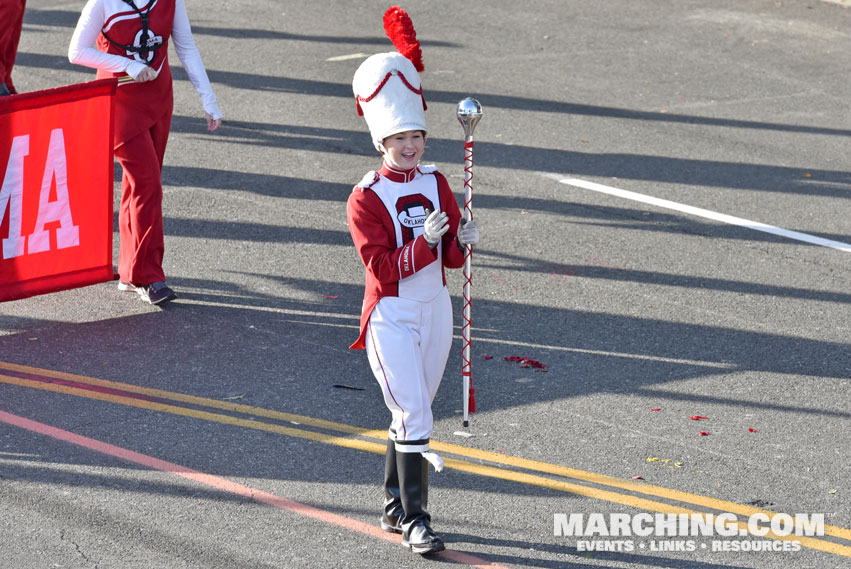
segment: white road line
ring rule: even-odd
[[[645,195],[580,179],[564,177],[558,174],[546,173],[541,173],[542,176],[563,184],[599,192],[689,214],[758,231],[769,233],[791,239],[831,248],[846,252],[851,252],[851,244],[822,238],[815,236],[724,214],[671,201]]]
[[[359,53],[352,53],[354,54],[349,54],[331,57],[324,60],[327,62],[335,62],[351,60],[356,59],[364,59],[370,56],[369,54]]]
[[[542,344],[523,342],[514,340],[483,337],[476,336],[476,342],[507,345],[516,348],[521,347],[575,353],[596,356],[611,357],[668,363],[682,365],[734,370],[738,369],[737,364],[726,362],[719,362],[662,357],[635,353],[628,353],[597,350]],[[459,334],[453,334],[453,339],[462,340]]]

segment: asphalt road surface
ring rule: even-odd
[[[851,228],[850,9],[837,2],[753,0],[457,3],[415,0],[407,5],[423,47],[430,133],[423,162],[438,164],[462,200],[463,132],[455,117],[456,102],[473,95],[485,109],[476,133],[474,210],[483,234],[473,266],[473,374],[478,409],[466,430],[461,425],[460,337],[456,341],[436,403],[434,446],[448,462],[444,472],[432,474],[430,512],[450,551],[428,560],[412,554],[378,530],[384,438],[389,418],[363,353],[347,349],[356,336],[364,276],[346,227],[345,202],[354,184],[380,164],[351,95],[351,75],[366,55],[393,49],[381,27],[384,2],[188,1],[193,29],[226,121],[218,133],[206,134],[200,102],[174,56],[175,116],[164,169],[166,272],[180,299],[159,310],[108,283],[0,304],[0,557],[9,569],[423,567],[431,565],[527,568],[838,568],[851,566],[851,348]],[[21,91],[32,91],[91,80],[94,74],[67,62],[67,44],[83,1],[29,0],[14,78]],[[698,513],[737,519],[734,536],[713,525],[692,536],[690,522]],[[448,276],[460,335],[461,275]],[[535,359],[545,370],[505,358]]]

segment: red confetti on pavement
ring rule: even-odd
[[[660,408],[651,408],[650,411],[659,411],[662,409]]]
[[[633,476],[632,479],[637,480],[644,480],[643,477],[639,476]]]
[[[493,356],[485,354],[481,357],[483,357],[483,359],[488,360],[493,359]]]
[[[527,357],[515,356],[508,356],[503,359],[510,362],[520,363],[522,368],[536,368],[536,371],[540,371],[544,372],[548,371],[548,366],[543,364],[540,362]]]
[[[699,431],[700,436],[709,436],[710,434],[710,432],[706,431]]]
[[[749,432],[757,432],[757,429],[752,428],[748,428]]]
[[[700,420],[705,420],[709,418],[705,416],[691,416],[690,419],[693,420],[697,421]]]
[[[332,295],[324,295],[324,298],[327,299],[338,299],[338,296]]]

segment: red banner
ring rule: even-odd
[[[113,186],[113,100],[117,84],[113,78],[76,85],[0,98],[0,258],[0,302],[112,280]]]

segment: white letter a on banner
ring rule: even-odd
[[[16,257],[24,254],[25,241],[22,235],[22,216],[23,208],[22,203],[24,171],[24,159],[29,153],[29,135],[22,135],[13,138],[10,154],[0,193],[0,226],[3,221],[7,207],[9,211],[9,232],[8,237],[2,240],[2,258],[7,259]]]
[[[45,229],[45,225],[50,222],[59,221],[61,226],[57,229],[57,249],[79,246],[79,227],[74,225],[71,213],[67,180],[67,168],[64,138],[62,129],[54,129],[51,134],[39,201],[38,217],[33,233],[29,236],[27,249],[29,253],[33,253],[47,251],[50,247],[49,233]],[[55,176],[56,184],[56,201],[49,201],[51,184]]]

